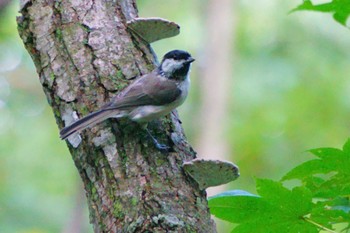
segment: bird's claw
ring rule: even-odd
[[[156,144],[155,142],[155,146],[159,151],[164,152],[169,152],[170,151],[170,147],[164,144],[161,144],[157,142]]]
[[[155,146],[160,152],[165,153],[169,152],[170,151],[170,147],[164,144],[159,143],[157,139],[151,134],[147,128],[146,127],[146,131],[149,137],[152,141]]]

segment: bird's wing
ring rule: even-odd
[[[159,78],[155,72],[146,75],[137,80],[128,87],[123,91],[108,104],[105,107],[105,109],[120,109],[139,106],[152,105],[160,106],[161,105],[165,105],[174,101],[181,95],[181,91],[178,87],[175,81],[164,78]]]

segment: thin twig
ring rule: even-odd
[[[326,232],[336,233],[337,233],[337,232],[330,229],[318,223],[317,223],[310,219],[306,217],[302,218],[307,222],[308,222],[322,229],[323,230],[328,231]]]

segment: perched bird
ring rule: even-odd
[[[166,115],[174,109],[182,104],[186,98],[188,94],[190,83],[189,75],[191,64],[194,60],[188,52],[180,50],[174,50],[165,54],[159,66],[151,72],[140,77],[123,90],[117,95],[111,99],[111,101],[103,106],[97,111],[93,112],[61,130],[60,135],[61,139],[65,139],[71,135],[88,127],[91,127],[109,118],[119,118],[126,117],[147,127],[147,123],[153,120]],[[145,127],[149,135],[158,149],[162,150],[168,148],[158,142]]]

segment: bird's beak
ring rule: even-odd
[[[191,57],[189,58],[188,59],[188,60],[184,63],[189,64],[195,61],[195,59]]]

